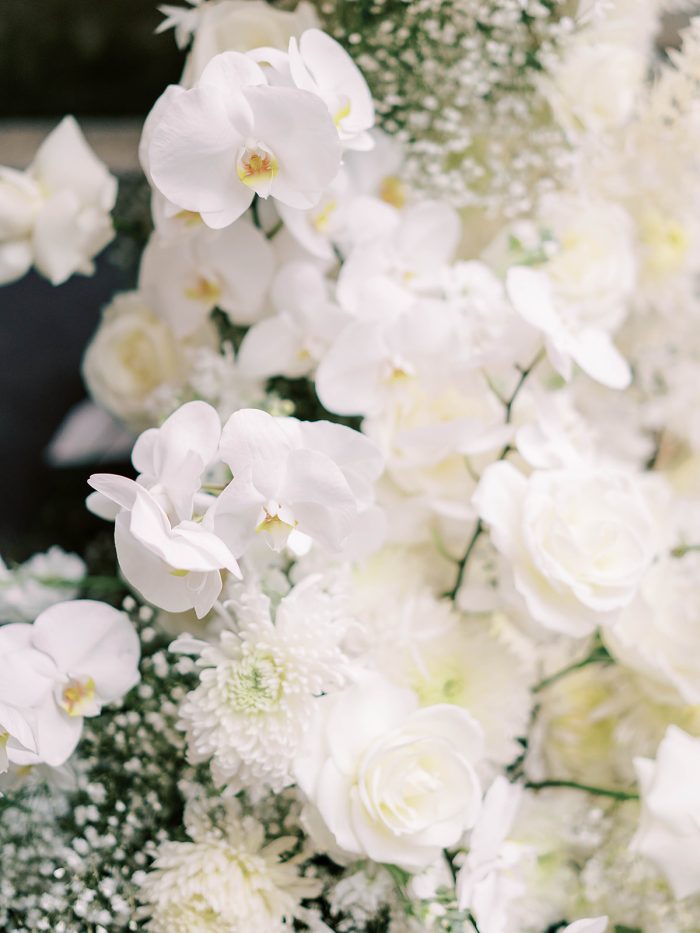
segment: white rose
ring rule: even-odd
[[[581,33],[579,38],[570,43],[565,56],[543,83],[544,90],[552,108],[555,118],[567,134],[574,138],[583,132],[599,133],[623,125],[632,117],[647,70],[647,50],[632,48],[594,39],[590,33]]]
[[[269,47],[286,50],[291,37],[298,37],[307,29],[320,26],[313,6],[306,2],[300,2],[294,12],[287,12],[273,8],[264,0],[221,0],[202,4],[198,11],[199,18],[195,36],[182,79],[183,85],[190,87],[197,81],[208,62],[217,54],[227,51],[244,52],[261,47]]]
[[[180,382],[186,375],[186,366],[182,349],[168,325],[147,308],[137,291],[118,295],[105,310],[100,324],[83,358],[82,371],[88,390],[97,403],[136,430],[149,425],[149,418],[146,408],[147,402],[152,393],[162,385]],[[197,337],[200,343],[210,343],[214,334],[206,327]]]
[[[539,214],[540,225],[554,238],[555,245],[551,256],[543,267],[551,281],[555,305],[570,329],[596,327],[610,334],[620,326],[627,312],[627,303],[633,294],[637,277],[637,259],[633,221],[620,205],[606,201],[563,192],[550,194],[543,200]]]
[[[297,759],[295,769],[297,780],[340,847],[347,852],[366,856],[376,861],[418,869],[434,863],[443,848],[456,845],[465,831],[473,825],[481,804],[481,790],[473,764],[481,757],[483,740],[480,727],[466,710],[445,704],[418,709],[418,699],[412,691],[393,685],[374,673],[343,693],[324,696],[317,701],[315,719],[310,729],[306,754]]]
[[[685,898],[700,892],[700,739],[691,737],[675,726],[670,726],[658,749],[655,761],[643,758],[635,759],[642,800],[642,810],[638,829],[629,847],[648,858],[666,878],[677,899]]]
[[[498,462],[485,469],[473,500],[480,516],[491,528],[491,539],[511,567],[514,587],[523,598],[531,617],[546,628],[579,638],[591,633],[598,625],[615,620],[619,611],[634,599],[643,576],[655,556],[657,527],[634,476],[612,471],[583,468],[568,470],[535,471],[528,479],[507,462]]]
[[[698,598],[698,581],[700,577],[700,553],[689,552],[680,558],[668,557],[654,564],[645,575],[637,598],[604,633],[606,646],[620,662],[645,675],[645,684],[656,689],[662,702],[700,705],[700,602]]]

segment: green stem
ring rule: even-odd
[[[639,794],[632,792],[617,790],[579,783],[574,781],[553,779],[539,782],[528,782],[524,785],[530,789],[535,791],[547,788],[568,788],[580,790],[595,795],[607,797],[612,799],[624,801],[629,800],[639,800]]]
[[[693,552],[700,551],[700,544],[692,544],[688,545],[681,545],[672,549],[671,552],[671,556],[675,558],[680,558],[684,556],[689,552]]]
[[[454,602],[463,582],[468,562],[481,535],[485,530],[480,518],[478,519],[473,533],[464,555],[458,563],[458,567],[456,579],[452,589],[444,595]]]
[[[541,348],[532,361],[526,368],[519,368],[520,376],[509,398],[505,404],[506,411],[505,422],[510,424],[513,406],[530,374],[543,358],[545,353],[544,348]]]
[[[251,207],[252,218],[255,226],[265,235],[268,240],[274,238],[280,231],[284,225],[283,221],[280,219],[268,232],[265,228],[260,217],[260,200],[257,194],[255,195]]]
[[[601,663],[608,664],[613,662],[604,647],[598,645],[590,655],[581,661],[574,663],[555,673],[545,678],[532,688],[534,693],[537,693],[571,673],[584,667],[594,663]]]
[[[259,212],[259,199],[256,193],[253,199],[251,206],[251,212],[254,225],[261,231],[264,232],[264,229],[261,220]]]
[[[481,519],[478,519],[475,528],[464,555],[458,563],[457,576],[453,587],[444,596],[454,601],[463,582],[469,560],[479,538],[484,530]],[[510,423],[514,404],[528,377],[544,356],[544,347],[538,352],[530,364],[525,368],[519,368],[520,376],[509,398],[505,403],[505,424]],[[496,462],[504,459],[513,448],[508,442],[502,450]]]

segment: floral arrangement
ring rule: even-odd
[[[111,422],[128,441],[134,476],[93,472],[86,507],[114,527],[115,572],[97,574],[81,558],[55,548],[0,571],[0,928],[11,933],[144,930],[162,933],[691,933],[700,927],[700,20],[690,20],[677,50],[656,50],[665,0],[323,0],[315,5],[242,0],[191,0],[161,9],[187,59],[181,81],[157,99],[144,125],[140,156],[151,199],[150,216],[132,224],[120,214],[116,183],[69,116],[47,137],[27,171],[0,169],[0,282],[13,281],[33,267],[55,284],[94,271],[93,259],[118,232],[143,239],[136,289],[113,297],[84,356],[83,375],[94,404],[71,418],[57,447],[65,454],[81,433]]]

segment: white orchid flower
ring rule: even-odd
[[[244,338],[239,351],[238,360],[242,373],[253,378],[267,378],[280,373],[294,379],[313,371],[350,318],[331,300],[327,280],[317,266],[307,261],[293,261],[282,267],[273,282],[271,296],[278,313],[253,325]]]
[[[246,409],[233,414],[223,429],[220,452],[221,459],[231,468],[234,478],[212,508],[213,526],[237,557],[243,553],[257,533],[263,534],[271,547],[279,551],[289,542],[290,546],[301,546],[300,535],[307,536],[328,550],[339,552],[348,541],[356,523],[372,504],[373,486],[382,469],[382,460],[375,445],[361,434],[343,426],[322,421],[310,423],[273,417],[261,411]]]
[[[30,721],[19,709],[4,702],[0,702],[0,774],[6,772],[11,764],[24,764],[36,757],[36,742]]]
[[[427,200],[409,206],[403,211],[393,211],[393,223],[380,239],[373,239],[357,247],[349,254],[339,274],[337,296],[341,307],[358,316],[365,316],[367,307],[375,304],[379,284],[390,282],[394,289],[412,297],[417,293],[435,292],[439,290],[442,270],[451,260],[458,245],[461,234],[460,216],[448,204]]]
[[[273,272],[274,262],[272,248],[263,234],[250,223],[241,221],[224,230],[212,230],[201,223],[196,224],[188,236],[164,238],[157,233],[153,234],[142,256],[139,285],[150,306],[168,323],[178,338],[187,337],[200,328],[215,307],[220,307],[235,323],[250,324],[258,318]]]
[[[508,271],[506,287],[509,297],[516,311],[525,321],[544,335],[548,358],[558,373],[568,382],[572,376],[574,362],[593,379],[610,388],[623,389],[630,385],[631,375],[628,363],[617,349],[608,333],[600,327],[590,326],[578,326],[575,319],[568,319],[557,307],[548,275],[542,270],[518,266]]]
[[[149,491],[173,522],[192,519],[195,496],[200,491],[204,472],[216,459],[221,433],[221,423],[216,410],[205,402],[196,400],[183,405],[164,421],[160,428],[152,428],[143,432],[135,442],[132,452],[132,462],[138,474],[138,485]],[[114,520],[123,506],[119,493],[113,489],[105,497],[98,492],[88,496],[88,506],[93,513],[107,520]],[[132,491],[123,493],[129,502],[132,498]]]
[[[13,749],[11,759],[23,763],[43,762],[54,767],[64,764],[79,742],[84,717],[98,715],[102,706],[120,698],[138,682],[139,639],[128,616],[106,604],[90,600],[79,600],[57,604],[44,611],[33,624],[15,623],[0,628],[0,704],[6,704],[0,711],[0,720],[11,736],[26,746],[25,752]],[[17,707],[33,732],[34,744],[31,735],[17,720],[7,721],[7,704]]]
[[[450,351],[450,342],[453,335],[449,313],[444,306],[427,301],[412,301],[409,310],[402,310],[400,303],[394,313],[390,304],[383,305],[384,319],[352,321],[337,337],[319,365],[316,381],[317,392],[324,407],[339,414],[371,414],[385,410],[390,400],[404,392],[410,383],[442,366]]]
[[[208,511],[213,499],[201,490],[204,471],[216,460],[221,430],[219,417],[213,406],[195,400],[183,406],[170,416],[159,429],[150,429],[139,437],[132,453],[132,461],[139,474],[138,481],[110,474],[94,474],[88,482],[97,491],[88,498],[88,507],[101,517],[115,521],[115,541],[121,569],[126,578],[147,600],[168,611],[175,612],[193,608],[201,617],[210,610],[222,588],[222,569],[240,576],[237,562],[225,544],[212,532]]]
[[[146,600],[169,612],[179,612],[194,609],[199,618],[210,611],[221,591],[223,584],[220,570],[227,570],[240,578],[237,561],[222,540],[202,522],[190,520],[172,521],[153,494],[133,480],[110,474],[95,474],[89,478],[90,486],[120,508],[115,520],[115,542],[120,568],[126,579]]]
[[[93,258],[113,239],[114,233],[110,213],[116,201],[117,181],[89,147],[75,119],[69,116],[64,118],[39,147],[33,163],[25,173],[0,167],[0,285],[22,277],[32,265],[56,286],[77,272],[88,276],[94,272]]]
[[[364,78],[351,56],[330,36],[318,29],[309,29],[304,32],[298,41],[292,36],[289,45],[289,66],[292,78],[298,87],[316,94],[325,102],[344,146],[351,149],[366,150],[373,148],[373,140],[369,133],[374,124],[375,116],[371,94]]]
[[[295,88],[269,84],[264,71],[250,56],[230,51],[213,58],[192,90],[169,88],[157,104],[149,125],[145,159],[154,186],[181,210],[198,212],[209,227],[222,228],[234,222],[251,204],[255,195],[274,198],[293,207],[310,208],[339,171],[341,155],[340,140],[324,104],[312,93]]]

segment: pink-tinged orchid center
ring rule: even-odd
[[[89,677],[83,680],[72,679],[62,688],[59,704],[70,717],[93,715],[98,711],[100,705],[95,702],[95,684],[93,678]]]
[[[277,160],[272,152],[260,145],[246,146],[240,153],[237,163],[237,172],[239,179],[261,197],[265,198],[269,196],[272,183],[278,173],[279,167]]]

